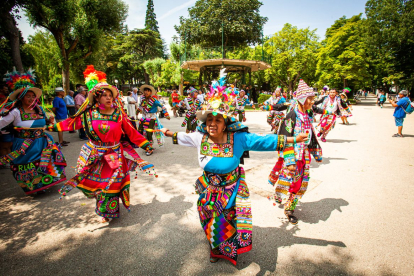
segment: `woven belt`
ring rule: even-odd
[[[95,147],[104,148],[113,148],[118,146],[121,144],[118,142],[106,142],[94,141],[90,140],[89,143]]]
[[[20,130],[15,129],[15,137],[25,139],[35,139],[40,138],[44,136],[44,130],[42,129],[18,129]]]
[[[240,175],[239,171],[239,167],[237,167],[237,168],[229,173],[225,174],[218,174],[205,171],[203,172],[204,176],[208,182],[210,184],[216,186],[226,186],[232,184],[238,180]]]

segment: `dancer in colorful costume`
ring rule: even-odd
[[[195,88],[191,87],[189,92],[189,96],[184,99],[184,102],[186,106],[187,110],[186,116],[182,124],[181,123],[181,127],[183,127],[187,126],[186,131],[186,133],[191,133],[195,131],[197,126],[197,122],[196,113],[201,107],[201,103],[200,102],[197,98],[198,94],[198,92]]]
[[[326,114],[325,111],[313,105],[314,93],[312,88],[308,87],[304,81],[300,79],[298,90],[296,94],[297,103],[295,107],[289,111],[282,123],[279,131],[279,135],[285,135],[288,137],[296,137],[302,133],[306,133],[308,136],[307,142],[300,144],[287,144],[271,173],[269,177],[269,183],[276,187],[275,192],[275,202],[284,204],[284,212],[290,223],[297,224],[298,220],[293,214],[298,201],[306,192],[309,180],[309,170],[311,159],[311,153],[317,162],[322,162],[322,150],[317,140],[312,122],[314,113]]]
[[[233,116],[238,116],[239,123],[240,122],[244,122],[246,121],[245,110],[244,110],[246,105],[248,106],[252,106],[254,109],[254,105],[253,102],[251,103],[246,95],[244,90],[240,90],[238,96],[235,97],[234,106],[235,104],[235,109],[233,112]]]
[[[346,110],[348,114],[352,114],[351,111],[352,107],[345,92],[344,92],[340,94],[340,95],[342,102],[346,105],[345,110]],[[345,124],[349,125],[349,123],[347,117],[348,116],[341,116],[342,123]]]
[[[320,137],[322,142],[326,142],[326,137],[330,131],[334,128],[337,116],[341,116],[348,117],[352,116],[352,114],[346,110],[347,106],[341,99],[338,95],[337,89],[331,89],[328,96],[326,96],[319,100],[314,103],[316,105],[322,104],[321,108],[327,111],[329,113],[322,116],[319,124],[320,128],[319,132],[317,136]]]
[[[156,95],[156,92],[153,86],[149,85],[141,85],[140,90],[143,94],[141,98],[141,103],[138,109],[142,114],[139,124],[138,131],[147,138],[150,143],[151,149],[153,146],[153,133],[155,132],[156,139],[159,146],[163,146],[164,142],[164,135],[159,131],[162,127],[157,115],[158,108],[161,108],[164,113],[165,118],[170,119],[168,112],[165,107],[161,104]],[[153,149],[146,151],[147,157],[153,153]]]
[[[150,144],[132,125],[127,115],[123,109],[117,88],[108,84],[106,80],[106,74],[96,70],[90,64],[84,72],[85,81],[88,88],[88,96],[85,102],[74,116],[54,125],[49,126],[49,130],[56,131],[67,131],[80,129],[83,125],[89,141],[82,146],[76,169],[78,174],[64,184],[60,192],[63,196],[75,187],[81,190],[87,197],[96,199],[96,214],[103,217],[103,223],[119,216],[119,199],[121,199],[125,208],[129,210],[130,206],[130,196],[129,192],[130,182],[130,171],[134,171],[138,166],[147,173],[154,167],[147,162],[143,161],[128,142],[120,140],[124,133],[131,142],[148,151],[152,150]],[[134,160],[125,158],[125,152],[132,156]]]
[[[282,104],[286,103],[286,99],[285,98],[281,96],[281,89],[279,86],[275,91],[271,97],[264,102],[264,110],[270,110],[270,111],[267,117],[267,122],[271,127],[271,131],[275,133],[277,133],[279,126],[280,122],[284,119],[285,115],[283,111],[275,110],[274,109],[270,109],[270,106],[273,106],[277,104],[281,105]]]
[[[287,143],[292,143],[294,139],[276,135],[259,136],[248,132],[248,128],[234,118],[229,116],[229,99],[222,86],[218,86],[216,92],[208,95],[206,109],[197,112],[197,118],[202,124],[198,126],[197,132],[188,134],[183,132],[175,133],[163,128],[163,132],[168,136],[172,136],[174,144],[197,148],[198,152],[199,165],[204,171],[195,184],[196,193],[200,195],[197,204],[200,221],[211,247],[210,256],[210,262],[216,262],[220,258],[226,259],[236,265],[239,254],[250,251],[252,247],[252,215],[248,188],[246,183],[244,170],[240,165],[244,153],[251,150],[258,151],[282,151]],[[300,134],[295,142],[300,142],[306,140],[306,134]]]
[[[10,167],[14,177],[19,185],[27,195],[34,194],[51,187],[66,179],[65,171],[66,163],[65,159],[60,149],[54,142],[53,137],[45,132],[46,124],[53,120],[53,116],[48,116],[44,109],[38,105],[42,93],[41,89],[34,87],[35,83],[35,76],[32,69],[25,73],[20,73],[14,70],[12,73],[7,73],[5,80],[6,82],[14,92],[1,104],[0,108],[1,112],[5,111],[5,115],[0,119],[0,129],[11,124],[14,126],[12,152],[0,158],[0,166],[10,162]]]

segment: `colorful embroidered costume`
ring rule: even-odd
[[[285,145],[285,136],[271,135],[261,136],[247,132],[247,128],[241,123],[232,118],[228,118],[229,122],[227,126],[227,142],[222,144],[210,143],[205,123],[198,127],[195,133],[187,134],[182,132],[173,134],[173,144],[197,148],[199,164],[204,171],[195,184],[196,193],[200,195],[197,204],[200,221],[211,247],[211,257],[227,259],[236,265],[239,254],[250,251],[252,247],[252,217],[249,190],[245,181],[244,169],[238,165],[245,151],[272,151],[283,150]]]
[[[77,174],[64,185],[60,191],[64,195],[75,187],[81,190],[87,197],[96,199],[96,214],[105,218],[119,218],[119,199],[121,199],[125,208],[129,210],[130,202],[129,188],[130,184],[130,171],[135,170],[137,166],[146,171],[153,166],[140,158],[128,142],[121,139],[124,133],[132,143],[146,150],[150,148],[149,143],[132,125],[128,117],[124,112],[118,96],[118,90],[106,83],[106,76],[103,72],[95,71],[90,64],[84,73],[89,91],[87,100],[75,116],[48,127],[52,131],[69,131],[84,128],[89,141],[83,145],[76,166]],[[111,91],[115,101],[113,114],[102,114],[97,104],[93,104],[94,98],[103,93],[105,89]],[[134,160],[128,159],[123,155],[126,151]],[[90,78],[96,78],[96,84],[90,83]],[[87,107],[90,102],[93,107]]]
[[[349,117],[352,116],[347,104],[338,96],[331,98],[330,96],[326,96],[320,100],[315,102],[315,106],[322,103],[322,109],[326,110],[330,114],[326,114],[321,117],[320,122],[318,126],[320,125],[320,130],[318,136],[322,136],[321,138],[324,140],[329,132],[334,128],[337,116]]]
[[[11,110],[9,114],[0,119],[0,129],[12,123],[15,126],[12,152],[5,156],[1,157],[0,164],[4,164],[10,162],[13,175],[19,185],[27,195],[41,191],[62,182],[66,179],[65,172],[66,162],[62,153],[59,148],[54,142],[52,136],[46,133],[43,128],[46,126],[46,116],[44,110],[38,106],[38,113],[25,113],[22,107],[17,107]]]
[[[134,171],[138,165],[136,161],[139,157],[128,143],[120,142],[123,132],[127,135],[131,142],[145,149],[149,146],[149,142],[135,130],[127,117],[123,115],[119,108],[116,108],[112,115],[101,114],[98,108],[90,108],[82,114],[74,119],[69,118],[48,128],[54,131],[68,131],[80,129],[83,125],[87,136],[90,140],[82,146],[76,169],[78,174],[67,182],[63,190],[64,193],[71,190],[75,187],[79,189],[89,198],[96,198],[96,213],[100,216],[108,218],[115,218],[119,217],[119,199],[121,198],[125,208],[129,210],[130,202],[129,190],[130,182],[130,171]],[[124,155],[125,151],[136,160],[127,159]]]
[[[283,111],[275,110],[270,110],[270,111],[267,117],[267,122],[271,127],[271,131],[277,134],[279,126],[280,122],[284,119],[285,115]],[[276,105],[281,105],[285,103],[286,103],[286,101],[284,97],[273,97],[273,96],[264,102],[265,105],[273,106]]]
[[[244,97],[240,97],[240,96],[235,97],[235,109],[233,112],[233,116],[238,116],[239,123],[240,122],[245,122],[246,120],[245,114],[245,110],[244,110],[246,105],[251,106],[254,104],[252,102],[251,104],[247,96],[245,95]]]
[[[283,121],[279,130],[279,134],[289,137],[295,137],[302,133],[306,133],[309,139],[305,143],[291,144],[287,144],[283,152],[280,156],[269,176],[269,184],[276,185],[275,194],[275,202],[285,204],[285,212],[289,211],[293,212],[299,199],[303,196],[307,189],[309,178],[309,170],[311,159],[311,153],[317,162],[322,162],[322,151],[315,134],[316,133],[312,124],[314,113],[323,114],[327,112],[315,106],[304,113],[300,111],[297,103],[294,108],[290,110]],[[306,88],[302,88],[303,92],[298,90],[297,97],[297,101],[302,100],[306,100],[307,95],[313,95],[310,88],[301,80],[305,84]],[[288,168],[291,164],[296,166],[295,172],[291,172]]]
[[[141,103],[139,109],[142,114],[139,124],[138,130],[142,135],[146,136],[147,139],[150,143],[152,147],[153,143],[153,132],[155,132],[156,137],[158,145],[163,147],[164,141],[164,136],[161,132],[157,131],[163,127],[160,122],[157,115],[158,108],[161,108],[165,114],[165,117],[169,119],[169,115],[166,109],[158,100],[156,96],[152,96],[148,98],[142,95],[141,99]]]
[[[34,87],[35,83],[35,76],[32,70],[28,70],[25,74],[15,71],[6,74],[6,84],[15,91],[0,105],[0,111],[8,110],[0,120],[0,129],[9,125],[13,125],[13,139],[12,152],[0,158],[0,166],[10,162],[10,166],[14,177],[19,185],[27,195],[39,192],[57,184],[66,179],[65,172],[66,162],[62,153],[59,148],[54,142],[52,137],[44,131],[47,118],[45,110],[37,104],[43,92],[38,88]],[[28,92],[35,94],[35,99],[29,108],[34,112],[26,113],[23,107],[22,100]]]
[[[196,112],[200,109],[201,105],[200,101],[196,98],[195,100],[192,96],[187,96],[184,100],[187,110],[186,116],[182,124],[181,123],[181,127],[183,127],[187,126],[187,132],[193,132],[196,130],[197,124]],[[196,92],[192,92],[192,94],[190,95],[192,95]]]

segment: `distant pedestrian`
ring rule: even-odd
[[[402,133],[404,119],[406,116],[405,108],[406,109],[410,103],[410,101],[408,97],[408,92],[405,90],[401,90],[398,95],[400,99],[396,102],[390,99],[389,101],[392,106],[395,107],[394,115],[393,116],[395,117],[395,121],[398,131],[399,132],[395,134],[391,137],[404,137]]]
[[[132,91],[128,91],[127,96],[127,101],[128,105],[127,106],[128,116],[133,119],[136,120],[137,116],[136,114],[137,106],[138,108],[137,102],[132,95],[133,92]]]
[[[74,100],[75,100],[75,105],[76,113],[85,101],[86,99],[86,89],[82,86],[80,86],[78,90],[79,93],[76,96]],[[79,131],[79,138],[82,140],[88,140],[84,128],[80,128]]]
[[[53,107],[52,109],[55,115],[56,122],[60,122],[65,120],[68,116],[68,113],[65,101],[63,99],[65,93],[62,87],[56,87],[55,90],[56,96],[53,101]],[[66,146],[71,142],[68,142],[63,140],[63,132],[59,130],[58,134],[59,140],[59,144],[62,146]]]
[[[366,91],[364,91],[365,100],[367,98],[368,92]]]
[[[73,99],[74,91],[70,90],[68,94],[63,99],[66,105],[66,106],[68,113],[69,116],[73,116],[76,112],[74,98]],[[75,131],[69,131],[69,133],[75,133]]]
[[[384,91],[381,91],[379,99],[379,105],[382,109],[383,107],[384,102],[385,104],[386,98]]]

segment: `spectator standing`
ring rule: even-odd
[[[402,131],[403,127],[404,118],[406,117],[406,113],[405,110],[408,106],[410,103],[410,101],[408,97],[408,92],[405,90],[401,90],[398,95],[400,99],[396,102],[390,99],[389,100],[390,103],[395,109],[394,113],[395,121],[398,131],[399,132],[395,134],[391,137],[403,137]]]
[[[65,120],[68,116],[67,115],[68,113],[65,101],[63,99],[65,93],[62,87],[56,87],[55,90],[56,96],[53,101],[53,107],[52,109],[55,115],[56,122],[60,122]],[[59,130],[58,134],[59,140],[59,144],[62,146],[66,146],[71,142],[68,142],[63,140],[63,132]]]
[[[200,104],[203,104],[204,102],[204,95],[202,91],[203,90],[199,90],[198,92],[197,99],[199,100]]]
[[[174,89],[171,95],[172,101],[172,108],[174,116],[174,117],[178,117],[177,112],[178,106],[177,106],[180,102],[179,94],[178,94],[176,89]]]
[[[131,96],[133,97],[138,107],[140,104],[140,97],[138,95],[138,88],[134,87],[133,87]]]
[[[78,91],[79,93],[75,96],[74,101],[75,101],[75,105],[76,113],[79,109],[85,101],[86,99],[86,89],[82,86],[80,86]],[[84,128],[80,128],[79,131],[79,138],[82,140],[88,140]]]
[[[66,106],[68,113],[69,116],[73,116],[76,112],[74,98],[73,99],[74,91],[70,90],[68,94],[63,99],[66,105]],[[75,131],[69,131],[69,133],[75,133]]]
[[[137,102],[132,95],[133,92],[129,91],[128,90],[127,97],[127,101],[128,105],[127,106],[127,110],[129,117],[134,119],[135,121],[137,117],[136,113],[137,107]]]

